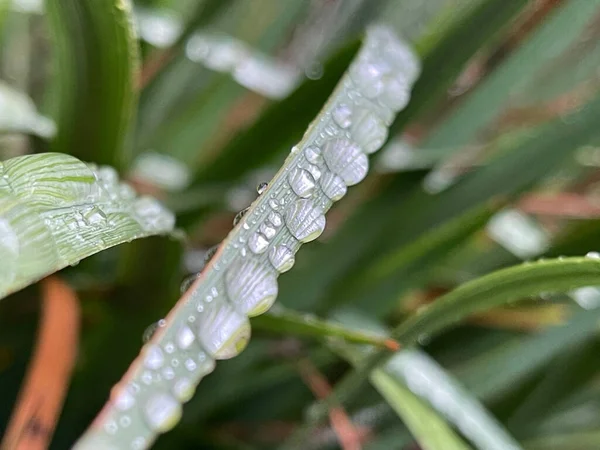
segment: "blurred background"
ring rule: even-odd
[[[329,392],[352,367],[330,346],[330,325],[393,328],[406,317],[458,285],[498,269],[540,258],[585,255],[600,248],[600,0],[138,0],[133,2],[90,0],[0,0],[0,156],[2,160],[32,152],[63,151],[86,161],[114,166],[139,192],[156,196],[177,215],[177,234],[138,241],[104,251],[59,274],[77,293],[80,310],[77,360],[50,449],[68,449],[91,422],[142,345],[144,333],[176,303],[183,278],[202,269],[207,251],[227,236],[234,217],[257,197],[257,184],[269,181],[325,102],[352,59],[369,24],[386,23],[417,51],[423,68],[408,105],[394,121],[387,144],[371,158],[371,173],[330,211],[324,235],[300,252],[293,270],[280,278],[279,303],[287,308],[253,324],[253,339],[240,357],[219,363],[184,409],[182,423],[155,443],[157,449],[231,449],[276,448],[309,422],[316,400]],[[422,337],[418,358],[427,358],[427,365],[405,358],[399,383],[407,390],[396,399],[405,404],[423,397],[434,406],[430,412],[414,407],[399,416],[390,398],[367,386],[342,409],[353,429],[349,443],[327,424],[314,427],[301,449],[456,449],[433,424],[425,433],[441,433],[441,446],[432,447],[415,434],[411,419],[432,424],[438,416],[449,424],[447,431],[474,443],[468,430],[486,429],[475,414],[459,418],[461,409],[478,400],[498,424],[488,430],[502,444],[504,431],[527,449],[600,449],[599,289],[586,287],[564,294],[545,294],[480,313],[437,338]],[[7,427],[35,347],[42,293],[36,284],[0,302],[0,433]],[[460,393],[444,388],[447,380],[461,384]],[[101,9],[116,8],[114,16]]]

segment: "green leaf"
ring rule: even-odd
[[[430,338],[459,322],[469,315],[527,297],[545,292],[565,292],[578,287],[600,285],[600,261],[592,258],[565,258],[527,263],[498,271],[466,283],[438,299],[432,304],[424,308],[401,324],[391,334],[404,348],[417,344],[419,338]],[[387,360],[389,355],[382,352],[377,352],[370,356],[360,369],[352,373],[337,385],[334,394],[339,402],[354,395],[373,368]],[[598,317],[590,314],[587,322],[597,324]],[[321,410],[314,420],[321,420],[325,410]],[[512,366],[514,370],[520,370],[518,366]]]
[[[412,98],[406,109],[398,115],[391,129],[390,135],[392,136],[402,130],[409,123],[413,121],[431,106],[446,96],[448,90],[469,61],[478,51],[488,43],[514,19],[528,3],[526,0],[516,0],[508,2],[504,0],[487,0],[480,2],[471,2],[465,8],[460,10],[462,14],[451,14],[451,19],[443,26],[434,26],[431,32],[422,39],[417,45],[418,52],[423,56],[423,74],[415,84]]]
[[[371,333],[367,333],[348,328],[336,322],[319,319],[313,315],[299,313],[283,307],[277,306],[271,309],[268,313],[257,317],[252,320],[252,323],[257,329],[266,331],[279,333],[283,335],[298,335],[318,338],[321,339],[335,337],[342,338],[348,342],[368,344],[378,347],[394,350],[398,349],[398,344],[384,335]]]
[[[501,206],[501,202],[491,202],[468,212],[424,233],[413,242],[392,250],[375,261],[352,281],[346,281],[342,292],[336,293],[332,300],[337,300],[337,304],[352,304],[370,307],[371,313],[375,315],[387,312],[393,307],[393,300],[397,299],[408,289],[423,282],[423,278],[431,274],[431,267],[435,266],[475,233],[483,228],[491,217]],[[378,298],[377,304],[373,304],[373,298]],[[328,301],[327,306],[332,304]]]
[[[403,420],[424,450],[466,450],[470,448],[461,439],[444,421],[434,410],[399,382],[385,369],[375,369],[370,377],[373,384]]]
[[[109,167],[97,167],[85,164],[71,156],[53,153],[15,157],[0,164],[0,280],[0,298],[66,266],[77,264],[80,260],[109,247],[135,239],[156,234],[163,234],[173,230],[174,216],[151,197],[136,197],[132,188],[119,182],[115,170]]]
[[[488,125],[509,102],[511,98],[510,93],[517,91],[528,83],[546,63],[556,58],[578,41],[600,4],[598,0],[575,0],[565,3],[544,22],[535,31],[527,41],[508,57],[506,61],[484,80],[456,111],[427,137],[421,145],[428,148],[432,147],[459,148],[475,140],[482,129]]]
[[[25,94],[13,88],[7,84],[0,82],[0,133],[29,133],[34,134],[43,138],[50,138],[54,136],[56,132],[56,127],[52,120],[38,113],[32,100]]]
[[[597,449],[600,445],[600,431],[585,431],[574,433],[545,436],[527,441],[525,445],[526,450],[590,450]]]
[[[55,151],[71,154],[79,158],[113,166],[120,170],[127,165],[129,158],[128,146],[126,141],[130,124],[137,101],[136,86],[138,71],[138,52],[132,24],[130,0],[49,0],[47,4],[55,44],[56,72],[56,87],[59,91],[57,116],[58,134],[52,147]]]
[[[600,310],[580,311],[572,317],[565,325],[551,328],[541,333],[522,339],[517,338],[506,342],[459,368],[455,372],[456,376],[477,396],[490,400],[498,399],[504,394],[532,376],[535,372],[557,356],[569,349],[583,345],[597,331],[600,320]],[[567,377],[564,383],[568,383]]]
[[[397,383],[407,388],[414,394],[425,400],[439,413],[455,426],[477,448],[495,450],[521,449],[519,445],[481,404],[433,359],[419,349],[407,349],[394,354],[384,366],[376,370],[383,372]],[[357,327],[374,332],[384,333],[388,332],[382,325],[367,318],[357,311],[346,311],[336,316],[348,327]],[[361,362],[372,350],[365,347],[360,348],[332,340],[329,346],[360,368]],[[372,383],[375,370],[370,377]]]

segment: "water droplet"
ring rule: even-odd
[[[115,397],[113,402],[116,408],[121,411],[125,411],[130,409],[135,403],[135,399],[133,395],[125,389],[119,389]]]
[[[252,235],[249,240],[248,245],[249,248],[253,253],[258,254],[264,253],[267,250],[269,243],[268,239],[261,233],[256,232]]]
[[[272,248],[269,254],[269,258],[271,262],[275,269],[281,273],[283,273],[291,269],[295,262],[295,258],[294,254],[291,249],[286,246],[282,244]]]
[[[176,337],[176,341],[179,348],[185,350],[191,346],[195,340],[195,336],[193,332],[189,327],[184,325],[178,330]]]
[[[591,251],[592,252],[588,252],[586,255],[587,258],[596,259],[600,259],[600,254],[599,252]]]
[[[279,208],[279,204],[277,200],[272,198],[273,199],[269,199],[268,204],[269,202],[269,206],[274,210],[277,210]]]
[[[146,440],[142,437],[136,437],[132,442],[132,450],[140,450],[146,447]]]
[[[326,142],[324,150],[324,157],[328,167],[335,173],[342,178],[347,186],[352,186],[362,181],[368,172],[369,164],[367,157],[356,144],[345,139],[337,139]]]
[[[181,378],[176,381],[173,387],[173,392],[176,398],[181,402],[187,402],[192,398],[195,391],[195,387],[193,383],[187,378]]]
[[[96,226],[104,224],[106,222],[107,218],[106,214],[99,208],[95,206],[89,208],[82,212],[83,219],[86,224],[91,225],[96,225]]]
[[[209,352],[216,359],[228,359],[233,357],[240,353],[245,347],[249,339],[251,331],[249,322],[247,317],[239,313],[228,303],[212,304],[210,309],[206,310],[198,324],[198,336],[203,348]]]
[[[286,212],[285,219],[287,227],[293,236],[300,241],[305,243],[316,239],[323,231],[326,225],[326,221],[322,211],[312,204],[311,200],[300,199],[293,204]]]
[[[174,344],[171,342],[169,342],[165,344],[164,348],[167,353],[169,353],[169,354],[174,352],[175,348]]]
[[[382,67],[374,62],[362,61],[352,66],[350,73],[352,78],[364,96],[368,98],[375,98],[381,94],[384,85],[382,80],[383,72]]]
[[[260,232],[269,240],[273,239],[277,232],[277,230],[268,224],[267,223],[263,223],[260,227]]]
[[[158,370],[164,363],[164,356],[161,349],[156,345],[150,345],[145,349],[144,365],[148,368],[154,370]]]
[[[120,420],[119,421],[120,425],[125,428],[129,427],[131,424],[131,418],[128,416],[122,416]]]
[[[150,385],[152,382],[152,373],[148,371],[144,371],[146,372],[143,372],[141,378],[142,382],[146,384],[146,385]]]
[[[269,214],[268,219],[272,225],[276,227],[280,227],[283,223],[281,215],[273,211]]]
[[[387,139],[388,134],[388,130],[384,123],[373,112],[363,109],[356,113],[356,119],[355,119],[351,129],[352,135],[354,139],[365,153],[369,154],[375,152],[384,144]]]
[[[341,103],[332,111],[332,116],[337,125],[344,129],[349,127],[352,122],[351,117],[352,119],[352,110],[349,105]]]
[[[336,201],[340,200],[347,192],[347,188],[343,180],[338,176],[332,173],[327,172],[321,181],[321,187],[323,191],[330,200]]]
[[[381,102],[393,110],[398,111],[406,106],[410,98],[410,89],[406,79],[398,77],[394,77],[386,82],[383,94],[380,98]]]
[[[278,287],[276,277],[276,273],[262,262],[255,259],[250,259],[233,264],[226,274],[225,280],[226,291],[230,300],[241,313],[252,317],[266,312],[274,302],[278,293]]]
[[[162,371],[163,376],[166,380],[170,380],[174,378],[175,377],[175,373],[172,367],[166,366]]]
[[[197,364],[196,363],[193,359],[190,358],[186,359],[186,360],[184,364],[187,370],[191,372],[192,372],[197,368]]]
[[[115,421],[111,420],[112,421],[107,422],[104,426],[105,431],[109,434],[113,435],[114,434],[118,431],[118,427]]]
[[[147,196],[144,196],[137,199],[134,203],[134,210],[140,224],[147,232],[163,232],[170,231],[173,229],[175,222],[175,218],[172,213],[161,205],[158,201],[151,197]]]
[[[177,400],[167,393],[158,393],[151,396],[148,400],[144,408],[145,419],[148,425],[154,430],[163,433],[170,430],[177,424],[181,417],[182,411],[181,405]]]
[[[260,196],[261,195],[266,191],[268,187],[268,183],[266,182],[261,182],[257,187],[257,192]]]
[[[288,178],[290,185],[292,189],[299,197],[308,198],[314,193],[315,187],[315,181],[311,174],[307,170],[296,167],[290,174]]]
[[[185,277],[180,286],[180,290],[181,294],[183,294],[188,291],[194,282],[199,278],[200,274],[201,273],[195,273],[197,274],[192,274]]]
[[[318,61],[312,61],[305,69],[305,73],[306,77],[312,80],[317,80],[321,78],[323,74],[323,65]]]
[[[310,146],[305,149],[304,154],[309,163],[316,164],[320,164],[324,161],[323,160],[321,149],[315,146]]]
[[[233,220],[233,226],[235,227],[241,220],[247,212],[249,209],[249,207],[248,207],[237,213]]]
[[[158,322],[155,322],[147,327],[143,333],[142,337],[142,341],[145,343],[151,340],[152,337],[158,328],[159,327]]]

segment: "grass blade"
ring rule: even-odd
[[[142,237],[173,231],[174,216],[151,197],[136,198],[133,188],[118,182],[117,173],[112,168],[87,165],[71,156],[53,153],[15,157],[0,164],[0,225],[0,298],[69,265],[74,265],[82,259],[107,248]]]
[[[56,81],[60,96],[57,115],[58,134],[53,144],[53,150],[73,155],[81,159],[113,166],[120,170],[128,164],[129,154],[126,139],[137,100],[135,85],[138,68],[138,50],[134,34],[129,0],[51,0],[47,3],[55,44],[55,51],[58,70]]]
[[[334,337],[338,337],[350,342],[361,344],[367,344],[382,348],[386,348],[390,350],[398,350],[399,346],[397,342],[382,335],[366,333],[345,327],[341,324],[335,322],[319,319],[312,315],[299,313],[282,307],[272,308],[272,310],[268,313],[253,319],[252,323],[257,329],[284,334],[295,335],[300,335],[319,338],[321,339]]]
[[[196,386],[205,375],[213,371],[216,359],[229,359],[240,353],[246,346],[251,332],[248,318],[265,313],[277,298],[277,276],[292,267],[301,244],[317,239],[325,227],[325,214],[334,202],[342,198],[348,187],[361,182],[368,170],[368,154],[378,149],[385,141],[387,128],[402,105],[398,101],[411,95],[408,90],[418,75],[419,65],[411,50],[386,27],[375,27],[368,35],[366,44],[324,107],[268,186],[227,238],[199,277],[165,319],[165,324],[146,345],[97,419],[76,445],[79,450],[96,448],[100,446],[150,446],[158,434],[170,430],[180,420],[183,403],[191,399]],[[369,64],[384,64],[390,67],[383,84],[384,90],[369,96],[365,87],[363,75]],[[123,408],[133,410],[125,414],[132,420],[127,428],[120,427]],[[179,362],[165,367],[165,354]],[[153,385],[142,390],[134,387]]]

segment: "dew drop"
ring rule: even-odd
[[[348,128],[351,124],[352,110],[349,105],[341,103],[332,111],[332,116],[337,125],[344,129]]]
[[[600,259],[600,253],[595,251],[591,251],[586,254],[586,257],[592,259]]]
[[[278,213],[273,211],[269,214],[268,219],[271,224],[276,227],[280,227],[282,225],[283,221],[281,215]]]
[[[191,346],[195,340],[195,336],[193,332],[189,327],[184,325],[178,331],[175,339],[179,348],[185,350]]]
[[[407,105],[410,98],[410,92],[408,83],[404,78],[394,77],[386,82],[383,94],[380,98],[381,102],[390,108],[395,111],[399,111]]]
[[[270,198],[268,202],[270,207],[274,210],[276,210],[279,208],[279,204],[277,200],[273,198]]]
[[[116,396],[114,400],[114,404],[117,409],[121,411],[125,411],[130,409],[135,403],[135,399],[133,395],[125,389],[119,389]]]
[[[159,346],[155,345],[149,345],[145,351],[144,363],[145,367],[154,370],[158,370],[164,363],[164,356]]]
[[[249,240],[248,246],[251,251],[256,254],[260,254],[264,253],[267,249],[269,244],[267,237],[261,233],[257,232],[252,235]]]
[[[345,139],[335,139],[327,142],[324,149],[324,157],[328,167],[335,173],[342,178],[347,186],[351,186],[356,184],[363,180],[368,171],[369,165],[368,158],[355,143]]]
[[[343,180],[338,176],[332,173],[327,172],[321,181],[321,187],[326,196],[332,200],[337,201],[341,199],[347,192],[347,188]]]
[[[177,400],[167,393],[157,393],[150,397],[146,403],[144,409],[144,413],[147,424],[154,430],[163,433],[170,430],[177,424],[181,417],[182,411],[181,405]]]
[[[176,381],[173,387],[173,392],[176,398],[181,402],[187,402],[192,398],[195,391],[195,387],[193,383],[187,378],[181,378]]]
[[[268,224],[267,223],[263,223],[260,227],[260,232],[269,240],[273,239],[277,232],[277,230]]]
[[[261,182],[257,187],[257,192],[260,196],[261,195],[266,191],[268,187],[268,183],[266,182]]]
[[[194,282],[199,278],[200,274],[201,273],[196,273],[187,276],[184,278],[180,286],[180,290],[181,294],[183,294],[189,290]]]
[[[283,244],[272,248],[269,254],[269,258],[271,262],[274,267],[278,272],[283,273],[291,269],[295,262],[295,258],[294,254],[291,249]]]
[[[366,109],[363,109],[357,113],[357,117],[352,126],[351,131],[354,139],[365,153],[370,154],[380,149],[387,139],[388,134],[388,130],[383,121],[372,112]]]
[[[192,372],[197,368],[197,364],[196,363],[193,359],[190,358],[186,359],[186,360],[184,364],[187,370],[191,372]]]
[[[228,270],[225,278],[227,295],[238,311],[251,317],[264,313],[269,309],[277,297],[278,291],[278,287],[276,277],[276,273],[262,262],[255,259],[249,259],[235,264]]]
[[[322,211],[313,205],[311,201],[303,199],[299,199],[286,212],[285,218],[286,224],[290,232],[295,238],[304,243],[309,242],[317,238],[323,231],[326,225],[326,221]]]
[[[310,146],[305,149],[304,154],[309,163],[316,164],[320,164],[324,161],[323,160],[321,149],[315,146]]]
[[[315,187],[315,181],[313,177],[307,170],[296,167],[290,174],[288,178],[291,187],[294,192],[300,197],[305,198],[309,198],[314,193]]]

